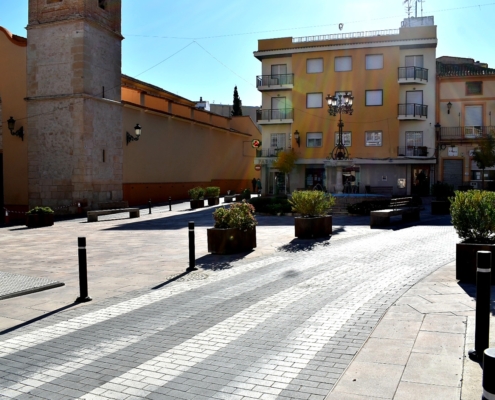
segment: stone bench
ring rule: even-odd
[[[136,218],[140,217],[140,209],[138,208],[120,208],[116,209],[98,210],[87,211],[87,221],[90,222],[97,222],[98,220],[98,216],[129,212],[130,218]]]
[[[370,228],[386,226],[390,225],[390,217],[402,215],[402,221],[416,221],[420,219],[420,206],[415,204],[412,197],[404,197],[402,198],[394,198],[390,200],[389,208],[380,210],[370,211]]]

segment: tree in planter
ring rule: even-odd
[[[231,111],[232,116],[242,116],[242,102],[240,98],[237,90],[237,86],[236,85],[234,89],[233,100],[233,108],[232,113]]]
[[[287,176],[287,184],[285,188],[285,192],[287,193],[287,187],[290,187],[290,172],[294,169],[295,164],[299,157],[298,156],[293,149],[289,149],[284,151],[279,152],[276,160],[273,164],[273,168],[277,169],[285,175]]]
[[[473,159],[477,165],[482,171],[482,190],[485,187],[484,182],[484,173],[485,169],[495,166],[495,139],[492,132],[480,141],[478,148],[474,150]]]

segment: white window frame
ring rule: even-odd
[[[346,147],[351,147],[352,145],[352,132],[350,131],[345,131],[343,132],[342,133],[342,137],[343,145]],[[339,133],[337,132],[335,132],[335,146],[339,145],[338,144],[338,141]]]
[[[316,93],[307,93],[306,96],[306,108],[322,108],[323,106],[323,94],[322,92]],[[316,102],[313,104],[320,104],[318,105],[309,105],[310,103],[310,97],[312,100],[312,102]]]
[[[365,134],[365,146],[370,147],[381,147],[383,143],[382,142],[382,138],[383,136],[382,131],[366,131]]]
[[[270,136],[270,148],[273,149],[285,149],[286,135],[285,133],[271,133]]]
[[[323,71],[323,58],[313,58],[311,59],[307,59],[306,62],[306,73],[311,74],[318,73],[322,73]],[[310,70],[313,69],[314,67],[314,70]],[[321,66],[320,64],[321,61]]]
[[[383,61],[383,54],[370,54],[365,56],[365,69],[368,70],[376,70],[383,69],[384,62]]]
[[[375,90],[366,90],[365,93],[365,106],[383,106],[383,90],[381,89],[377,89]],[[368,98],[368,92],[370,95],[380,93],[381,95],[381,100],[380,104],[376,103],[370,102]]]
[[[322,141],[323,135],[322,137],[322,132],[308,132],[306,135],[306,147],[311,148],[315,148],[322,147]]]
[[[352,71],[352,56],[344,56],[340,57],[335,57],[334,62],[334,71],[337,72],[341,72]]]

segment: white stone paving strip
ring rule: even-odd
[[[153,378],[153,385],[163,386],[182,373],[228,345],[230,343],[242,336],[293,303],[309,295],[322,290],[329,290],[335,282],[334,278],[337,274],[346,270],[349,266],[341,266],[311,278],[252,305],[244,310],[195,336],[169,350],[115,378],[82,397],[82,399],[89,399],[102,394],[102,389],[112,390],[112,385],[125,381],[141,381],[149,375],[150,368],[154,370],[158,376]],[[375,296],[385,286],[376,284],[367,296],[363,296],[367,301],[369,296]],[[364,303],[359,302],[354,306],[358,308]],[[351,291],[341,296],[346,298]],[[159,378],[158,374],[165,374]],[[354,310],[353,306],[348,310]]]
[[[0,342],[0,357],[2,357],[63,336],[76,331],[136,310],[175,295],[182,292],[195,289],[215,281],[221,280],[275,263],[285,260],[286,257],[277,256],[268,258],[264,260],[257,261],[238,269],[230,269],[221,274],[212,274],[210,279],[194,281],[179,282],[148,294],[137,297],[100,310],[96,311],[65,321],[19,336]]]

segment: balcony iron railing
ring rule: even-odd
[[[403,104],[398,104],[398,116],[415,117],[427,117],[428,115],[428,107],[427,105],[412,103],[407,103]]]
[[[271,121],[272,120],[278,120],[293,119],[293,108],[288,108],[284,109],[274,109],[256,110],[256,121],[265,120]]]
[[[464,126],[460,127],[441,127],[439,140],[442,141],[459,140],[480,139],[486,137],[490,133],[495,134],[495,126]]]
[[[397,149],[397,155],[399,156],[412,157],[426,157],[430,155],[431,157],[434,153],[434,149],[426,147],[427,146],[398,146]]]
[[[413,80],[421,80],[428,81],[428,69],[423,68],[419,67],[412,66],[408,67],[399,67],[398,70],[398,79]]]
[[[294,81],[294,74],[280,74],[276,75],[260,75],[256,77],[256,87],[264,86],[268,86],[268,87],[272,86],[289,85],[293,85]]]
[[[292,37],[292,43],[301,43],[317,41],[336,40],[351,39],[380,36],[396,35],[400,34],[400,29],[389,29],[387,30],[381,30],[367,31],[357,32],[343,33],[322,35],[299,37]]]
[[[256,150],[256,157],[277,157],[280,152],[283,151],[283,148],[270,148],[266,149],[262,149]]]

